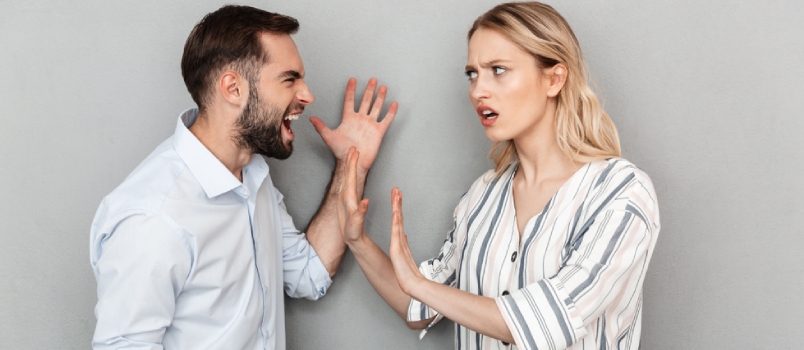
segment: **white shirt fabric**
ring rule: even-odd
[[[97,282],[96,327],[92,343],[94,349],[285,349],[284,290],[290,297],[302,297],[314,300],[324,295],[331,282],[328,272],[303,234],[296,229],[283,201],[283,196],[273,185],[267,164],[262,156],[255,154],[242,171],[242,183],[188,130],[198,117],[197,109],[189,109],[179,117],[174,135],[160,145],[111,193],[101,203],[91,227],[90,240],[90,260]]]
[[[659,209],[653,185],[647,174],[624,159],[613,158],[585,164],[561,186],[542,211],[528,220],[520,236],[517,224],[512,185],[518,164],[512,165],[496,178],[492,169],[477,180],[459,202],[454,214],[455,226],[448,235],[437,257],[421,264],[419,269],[427,278],[474,294],[493,297],[516,343],[508,344],[455,324],[455,348],[471,350],[508,349],[639,349],[641,333],[642,289],[648,266],[660,230]],[[408,320],[417,321],[436,317],[433,324],[442,318],[439,312],[413,299],[408,307]]]

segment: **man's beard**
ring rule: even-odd
[[[282,160],[287,158],[291,155],[293,150],[292,141],[285,145],[282,139],[282,126],[284,119],[290,111],[304,108],[294,103],[283,111],[279,107],[263,102],[260,98],[255,84],[250,83],[251,87],[247,104],[236,124],[237,132],[234,139],[238,145],[255,153]]]

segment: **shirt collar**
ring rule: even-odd
[[[173,147],[199,183],[208,197],[213,198],[243,185],[188,129],[197,119],[199,112],[197,108],[192,108],[183,112],[179,117],[173,139]],[[263,157],[255,154],[245,167],[243,173],[249,177],[254,176],[267,175],[268,166]]]

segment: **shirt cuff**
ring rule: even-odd
[[[583,321],[575,306],[573,301],[560,283],[554,285],[548,280],[543,280],[501,297],[495,298],[498,307],[506,323],[514,338],[519,349],[564,349],[569,347],[587,334]]]
[[[310,278],[312,284],[312,288],[315,292],[306,299],[312,300],[316,300],[325,295],[332,282],[329,273],[317,255],[317,256],[309,261],[308,269]]]
[[[438,314],[437,312],[423,303],[413,298],[412,297],[408,307],[407,314],[407,322],[416,322],[428,319]]]
[[[440,321],[444,316],[412,297],[408,307],[407,318],[407,322],[416,322],[428,319],[434,317],[433,321],[429,323],[427,327],[420,332],[419,337],[420,341],[425,336],[428,330]]]

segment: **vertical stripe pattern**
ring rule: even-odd
[[[455,324],[455,349],[638,349],[640,344],[643,282],[660,228],[658,205],[652,183],[648,175],[624,159],[614,158],[586,164],[563,184],[541,212],[528,221],[521,237],[518,232],[511,184],[518,165],[512,165],[498,178],[491,170],[479,178],[461,199],[454,212],[454,228],[450,230],[438,256],[421,264],[419,269],[429,279],[476,294],[494,298],[517,343],[510,345]],[[443,317],[435,310],[413,299],[408,310],[408,320],[416,321],[435,317],[434,324]]]

